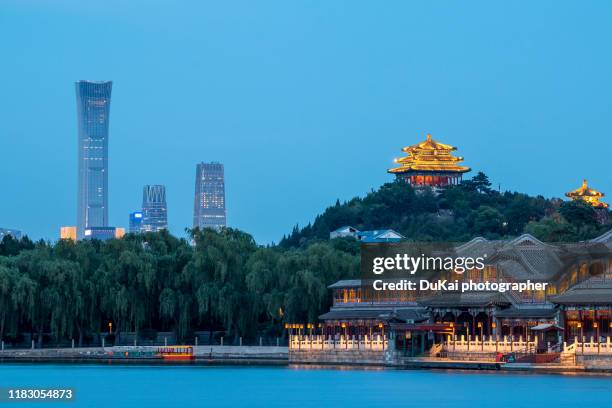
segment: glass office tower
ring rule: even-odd
[[[194,208],[194,217],[193,226],[201,228],[213,228],[217,229],[226,226],[225,188],[224,181],[224,166],[220,163],[213,162],[211,163],[203,163],[197,164],[196,171]]]
[[[108,227],[108,145],[109,121],[112,81],[79,81],[75,83],[76,92],[78,129],[78,150],[77,235],[79,239],[84,237],[85,229],[95,227]]]
[[[167,214],[166,193],[165,186],[161,185],[145,185],[143,191],[142,211],[143,215],[142,231],[159,231],[162,229],[167,229]]]

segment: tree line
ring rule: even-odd
[[[317,243],[306,248],[285,250],[272,246],[258,246],[250,235],[235,229],[228,228],[220,231],[209,229],[191,231],[193,245],[185,239],[179,239],[164,231],[158,233],[128,234],[123,238],[104,241],[83,241],[61,240],[54,244],[43,242],[33,244],[28,240],[16,241],[6,236],[0,245],[0,296],[0,338],[9,341],[18,340],[21,333],[30,333],[42,343],[43,333],[50,333],[54,340],[75,339],[80,345],[106,330],[109,322],[113,324],[113,332],[175,331],[179,339],[189,339],[196,330],[222,331],[229,337],[279,336],[283,334],[283,322],[315,322],[317,316],[329,308],[331,299],[326,286],[342,278],[357,276],[359,263],[356,245],[344,242]]]
[[[349,225],[362,229],[393,228],[412,241],[466,241],[478,235],[491,239],[508,238],[526,231],[545,241],[575,241],[594,237],[608,230],[611,226],[598,223],[593,208],[580,203],[534,197],[519,193],[495,191],[485,174],[480,173],[471,179],[437,193],[430,190],[416,191],[403,182],[387,183],[364,197],[336,203],[304,228],[296,228],[277,245],[261,246],[247,233],[229,227],[218,231],[208,229],[191,231],[189,240],[177,238],[164,231],[158,233],[128,234],[121,239],[44,242],[32,242],[26,237],[18,241],[6,235],[0,243],[0,339],[17,342],[25,333],[32,334],[41,343],[45,332],[55,340],[74,339],[82,345],[106,330],[110,322],[115,333],[128,332],[174,331],[179,339],[190,339],[195,331],[221,332],[230,337],[281,336],[286,322],[316,322],[317,316],[328,310],[332,300],[327,286],[341,279],[357,278],[359,274],[359,243],[350,239],[329,239],[329,232],[341,226]]]

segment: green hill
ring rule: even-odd
[[[534,197],[518,192],[501,192],[491,189],[491,184],[484,173],[479,174],[459,185],[443,189],[436,193],[431,190],[416,190],[406,183],[399,181],[386,184],[362,198],[354,198],[343,203],[337,202],[315,218],[314,222],[303,228],[295,227],[292,232],[281,240],[280,247],[301,247],[313,241],[329,239],[329,232],[348,224],[360,230],[391,228],[399,232],[409,239],[429,241],[439,240],[454,241],[465,241],[477,236],[493,239],[515,236],[528,231],[544,241],[571,241],[591,238],[609,229],[611,225],[601,225],[596,220],[594,209],[584,204],[545,198],[541,196]]]

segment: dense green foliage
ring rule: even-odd
[[[76,339],[80,342],[105,330],[109,322],[113,322],[114,331],[175,330],[179,338],[189,338],[195,330],[222,330],[229,336],[281,335],[284,321],[315,321],[316,317],[330,306],[330,298],[326,286],[340,278],[356,276],[358,269],[357,246],[344,243],[319,243],[302,250],[282,250],[278,248],[257,246],[251,236],[240,231],[229,228],[219,232],[210,229],[193,231],[194,246],[165,232],[132,235],[103,242],[62,240],[53,245],[40,242],[34,246],[5,237],[0,248],[8,247],[22,250],[0,257],[0,337],[6,339],[17,338],[20,333],[35,333],[42,340],[42,333],[51,333],[55,339]]]
[[[480,173],[472,179],[436,194],[430,191],[415,191],[402,182],[385,184],[377,191],[329,208],[304,229],[297,228],[277,246],[263,247],[256,244],[251,236],[235,229],[191,231],[194,246],[165,232],[132,235],[103,242],[62,240],[54,244],[6,237],[0,243],[0,339],[17,339],[21,333],[36,333],[40,342],[42,333],[50,333],[55,340],[75,338],[80,342],[106,330],[108,322],[113,322],[114,332],[175,331],[180,339],[190,338],[194,331],[222,331],[227,336],[282,335],[283,322],[312,322],[331,305],[331,294],[326,286],[338,280],[358,277],[360,245],[351,239],[328,239],[330,231],[345,225],[366,229],[393,228],[412,240],[464,241],[479,235],[493,239],[515,236],[526,231],[545,241],[571,241],[590,238],[606,231],[610,226],[598,224],[593,209],[583,204],[492,190],[486,176]]]
[[[477,236],[493,239],[516,236],[526,231],[534,233],[537,237],[546,241],[576,240],[592,237],[610,228],[597,224],[593,208],[577,203],[563,203],[557,199],[546,199],[541,196],[534,197],[515,192],[499,192],[490,188],[491,184],[485,174],[479,173],[470,180],[464,181],[461,185],[447,188],[436,194],[430,190],[416,191],[404,182],[398,181],[386,184],[362,198],[355,198],[341,204],[338,200],[335,205],[326,209],[314,222],[301,229],[296,226],[290,235],[281,240],[280,245],[287,248],[304,246],[316,241],[328,239],[330,232],[342,226],[350,225],[360,230],[368,230],[388,228],[394,229],[410,240],[431,241],[465,241]]]

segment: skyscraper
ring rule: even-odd
[[[86,228],[108,226],[108,141],[110,108],[112,85],[112,81],[79,81],[75,83],[76,92],[78,129],[78,169],[77,214],[77,237],[82,239]]]
[[[161,185],[145,185],[143,189],[143,193],[142,210],[143,216],[142,231],[159,231],[163,229],[167,229],[167,216],[166,193],[165,186]]]
[[[225,196],[224,173],[224,168],[223,164],[215,162],[197,164],[196,171],[194,208],[194,217],[193,226],[201,228],[213,228],[217,229],[226,226],[226,213]]]

